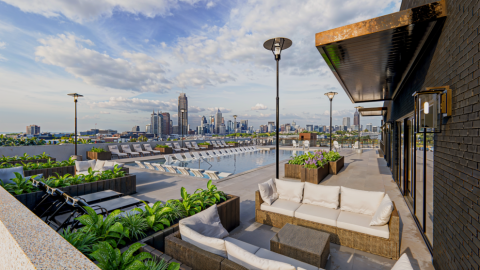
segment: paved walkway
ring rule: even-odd
[[[401,220],[401,253],[407,252],[412,261],[415,269],[434,269],[431,263],[431,257],[426,246],[402,197],[383,158],[378,157],[377,150],[371,149],[364,150],[364,154],[358,154],[346,149],[340,152],[345,158],[345,168],[337,175],[330,175],[320,184],[325,185],[341,185],[352,188],[373,191],[386,191],[397,206]],[[264,225],[255,222],[255,202],[254,193],[258,188],[258,184],[274,177],[275,173],[275,164],[273,164],[220,180],[216,184],[219,189],[227,193],[234,194],[241,197],[241,225],[231,233],[232,237],[269,249],[269,240],[279,229]],[[188,193],[192,193],[198,188],[205,188],[207,183],[206,179],[197,178],[135,168],[131,168],[131,172],[137,175],[137,193],[135,197],[153,202],[160,200],[176,199],[180,198],[180,188],[185,187]],[[395,262],[385,258],[349,248],[331,244],[331,258],[327,265],[326,270],[377,269],[390,269]],[[280,167],[281,180],[284,173],[283,161]]]

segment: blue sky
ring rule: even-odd
[[[152,109],[170,112],[175,120],[178,94],[184,91],[189,99],[189,122],[192,127],[198,125],[201,115],[210,116],[216,108],[220,108],[226,120],[233,119],[232,115],[237,114],[239,120],[247,119],[255,128],[275,119],[275,62],[271,53],[262,48],[263,41],[276,36],[290,37],[293,42],[292,47],[282,53],[280,65],[280,123],[294,121],[303,126],[309,124],[328,125],[329,103],[324,92],[335,91],[340,94],[334,99],[334,124],[340,124],[343,117],[353,117],[354,106],[327,67],[314,45],[314,33],[397,11],[401,1],[351,0],[308,0],[304,1],[262,0],[228,1],[206,0],[141,0],[133,1],[111,0],[0,0],[0,90],[3,95],[0,110],[2,117],[0,131],[24,131],[26,125],[37,124],[45,131],[71,131],[73,127],[73,100],[65,94],[76,92],[85,95],[78,103],[79,130],[84,130],[96,127],[123,131],[139,125],[144,129]],[[362,125],[370,122],[379,126],[380,118],[362,119]],[[361,106],[378,106],[378,102]]]

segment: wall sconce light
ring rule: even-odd
[[[415,133],[437,133],[441,132],[441,122],[443,117],[450,117],[452,113],[452,92],[449,86],[444,86],[440,87],[428,87],[423,91],[415,92],[413,96],[415,100]]]

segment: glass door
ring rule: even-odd
[[[404,194],[404,179],[405,167],[405,163],[404,142],[405,144],[404,137],[404,124],[403,120],[398,122],[397,121],[398,135],[398,161],[397,180],[397,184],[399,187],[402,194]]]

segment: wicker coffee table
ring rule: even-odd
[[[270,250],[275,252],[320,268],[325,268],[330,252],[330,234],[312,229],[294,225],[287,223],[270,241]]]

